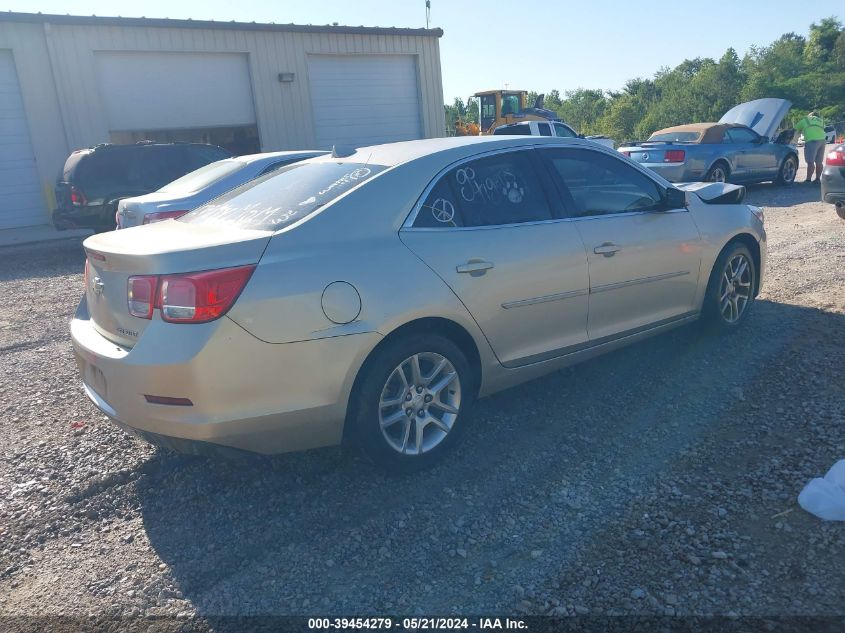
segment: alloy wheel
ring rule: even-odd
[[[711,171],[709,180],[712,182],[726,182],[727,175],[725,169],[722,167],[717,165]]]
[[[405,455],[418,455],[428,452],[440,444],[451,431],[459,414],[461,402],[461,380],[453,364],[443,355],[433,352],[421,352],[405,359],[391,372],[382,390],[379,403],[379,420],[382,433],[389,446],[398,453]]]
[[[750,262],[745,254],[739,253],[729,259],[723,271],[720,282],[719,297],[719,308],[722,318],[728,323],[737,323],[744,313],[752,297],[752,268]]]
[[[797,165],[792,158],[788,158],[784,164],[783,169],[782,175],[782,179],[784,183],[792,183],[796,177],[797,171]]]

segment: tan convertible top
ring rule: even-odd
[[[741,125],[707,122],[703,123],[688,124],[670,127],[655,131],[651,136],[662,134],[677,132],[694,132],[699,135],[697,139],[691,142],[700,143],[721,143],[726,129],[734,127],[746,127]]]

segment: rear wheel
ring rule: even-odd
[[[357,399],[358,404],[354,422],[359,441],[366,454],[381,467],[391,472],[410,472],[425,468],[436,462],[458,439],[465,425],[464,417],[474,398],[474,382],[469,364],[464,353],[450,340],[437,334],[416,334],[392,342],[382,349],[368,366]]]
[[[840,205],[835,206],[835,209],[837,214],[841,219],[845,220],[845,205],[840,204]]]
[[[729,244],[722,252],[714,265],[708,285],[703,308],[703,317],[713,329],[721,331],[732,331],[739,327],[746,318],[754,299],[754,294],[757,281],[757,272],[753,257],[748,248],[740,242],[736,241]]]
[[[797,159],[793,156],[788,156],[781,165],[775,183],[779,185],[788,186],[793,183],[797,174],[798,166]]]
[[[712,165],[705,176],[705,181],[710,182],[727,182],[730,172],[729,166],[723,161],[718,161]]]

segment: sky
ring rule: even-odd
[[[673,67],[688,57],[720,57],[728,47],[734,47],[741,57],[751,45],[766,45],[790,30],[806,36],[810,23],[836,13],[837,3],[826,0],[734,0],[730,5],[718,3],[612,0],[599,2],[474,0],[431,0],[431,26],[445,30],[440,42],[444,100],[451,103],[455,97],[465,98],[476,91],[503,88],[543,91],[583,88],[620,89],[629,78],[650,77],[663,66]],[[0,9],[13,11],[108,16],[205,19],[308,24],[329,24],[408,27],[426,26],[425,0],[175,0],[22,0],[0,3]],[[705,13],[704,6],[714,7],[713,13]],[[845,19],[845,7],[838,17]]]

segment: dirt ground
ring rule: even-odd
[[[0,250],[0,615],[206,616],[264,614],[460,614],[845,615],[845,523],[826,523],[800,510],[795,500],[803,486],[845,456],[845,226],[812,184],[781,188],[767,184],[750,187],[747,202],[764,207],[770,246],[765,286],[742,332],[718,339],[689,326],[480,401],[461,447],[434,470],[399,479],[382,476],[362,459],[333,449],[235,462],[184,457],[154,450],[117,430],[84,398],[72,356],[67,326],[81,292],[83,255],[77,241]]]

